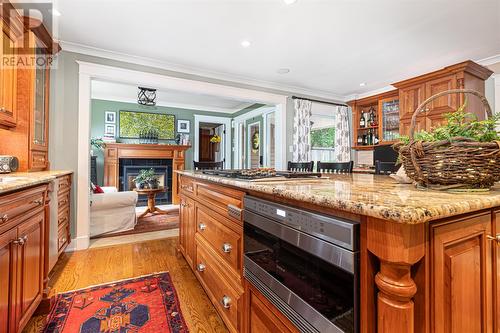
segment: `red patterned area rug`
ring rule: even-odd
[[[104,284],[83,289],[64,293],[57,295],[56,303],[49,317],[43,333],[154,333],[159,332],[186,333],[188,330],[180,309],[179,301],[168,271],[145,276]]]

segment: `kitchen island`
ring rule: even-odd
[[[315,179],[263,181],[244,181],[202,174],[197,172],[178,171],[181,197],[181,227],[180,248],[230,330],[234,332],[256,332],[263,329],[271,331],[288,332],[297,330],[285,316],[243,278],[243,223],[244,197],[249,196],[358,223],[360,231],[359,262],[359,332],[499,332],[500,306],[500,266],[500,187],[485,193],[455,193],[418,189],[411,185],[397,184],[390,177],[364,174],[342,175],[331,175],[329,179]],[[215,268],[211,275],[206,267],[198,267],[200,261],[212,263]],[[225,243],[231,244],[232,251],[224,252]],[[233,306],[228,306],[228,299],[232,301]],[[267,315],[268,321],[262,320]]]

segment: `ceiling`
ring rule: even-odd
[[[239,111],[254,104],[255,103],[245,102],[224,98],[217,96],[196,94],[182,91],[168,90],[170,91],[159,91],[157,93],[157,106],[173,107],[186,109],[226,113],[234,113]],[[92,80],[91,95],[92,99],[98,99],[132,103],[137,103],[138,86],[133,85],[102,81]]]
[[[172,69],[204,76],[266,86],[294,92],[307,92],[319,96],[335,98],[364,93],[387,86],[391,83],[468,59],[476,60],[500,54],[500,1],[494,0],[299,0],[291,5],[285,5],[283,0],[59,0],[56,5],[62,14],[58,19],[58,34],[63,46],[75,51],[82,46],[95,51],[106,50],[110,54],[129,55],[139,59],[151,59]],[[277,74],[279,68],[290,68],[289,74]],[[246,49],[240,44],[245,39],[252,43]]]

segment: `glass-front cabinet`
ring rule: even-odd
[[[37,46],[34,51],[36,62],[36,66],[31,69],[32,81],[32,85],[30,121],[30,162],[29,169],[33,171],[36,170],[42,170],[48,168],[48,132],[49,92],[49,80],[50,68],[48,63],[49,57],[45,51],[45,47],[32,33],[29,38],[34,38],[34,42]]]
[[[392,97],[390,98],[386,98],[379,101],[379,108],[381,116],[381,138],[382,142],[393,142],[399,139],[399,97]]]

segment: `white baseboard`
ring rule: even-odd
[[[85,250],[89,248],[90,242],[89,236],[79,236],[81,237],[73,238],[71,242],[66,249],[65,252],[72,252],[76,251]]]

